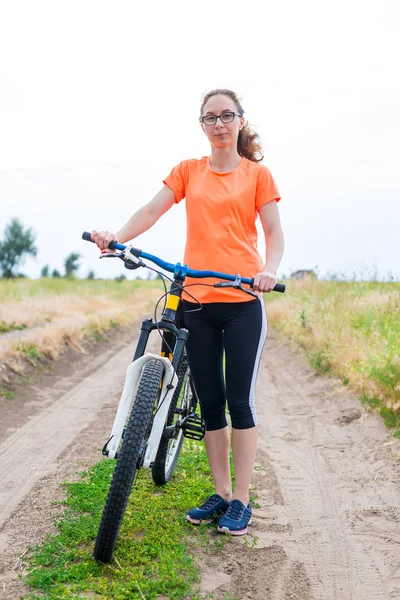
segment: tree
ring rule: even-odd
[[[76,253],[72,253],[66,257],[64,264],[65,268],[65,277],[69,277],[74,276],[80,265],[77,262],[81,256],[80,254]]]
[[[93,270],[90,270],[87,276],[88,281],[89,280],[94,280],[95,276],[95,274]]]
[[[22,223],[15,217],[6,227],[4,233],[4,240],[0,242],[0,272],[3,277],[8,278],[12,278],[17,276],[17,269],[23,262],[26,255],[36,256],[37,250],[35,243],[35,235],[30,227],[24,230]]]
[[[56,269],[54,269],[52,273],[52,277],[55,278],[59,278],[61,277],[60,272]]]
[[[49,277],[49,267],[50,266],[46,265],[41,269],[41,278],[44,278]]]

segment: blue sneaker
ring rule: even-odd
[[[185,519],[195,525],[199,525],[202,523],[211,523],[215,519],[221,516],[229,508],[229,502],[227,501],[218,494],[212,494],[200,507],[189,510],[185,515]]]
[[[229,505],[228,509],[218,522],[218,532],[234,535],[243,535],[247,533],[248,525],[251,524],[252,510],[249,502],[247,508],[239,499],[234,499]]]

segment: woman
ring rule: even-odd
[[[164,186],[152,200],[138,211],[116,234],[92,231],[92,237],[100,249],[106,249],[111,239],[123,243],[136,237],[154,225],[163,214],[186,197],[187,233],[184,262],[194,269],[234,273],[254,278],[253,290],[259,293],[258,299],[232,288],[216,288],[202,285],[190,288],[191,292],[203,305],[201,311],[193,301],[184,300],[184,325],[189,331],[187,355],[206,426],[205,445],[216,492],[200,506],[187,512],[184,518],[196,525],[218,518],[218,532],[245,535],[252,514],[249,498],[249,490],[257,449],[257,422],[255,409],[254,390],[261,353],[266,338],[267,326],[262,293],[271,291],[277,282],[276,273],[282,257],[284,245],[277,204],[280,198],[275,182],[267,168],[259,164],[263,157],[257,134],[251,131],[243,117],[244,111],[236,94],[232,90],[216,89],[205,95],[201,107],[200,124],[211,145],[211,155],[198,160],[186,160],[176,166],[163,182]],[[266,260],[262,261],[257,249],[257,232],[255,223],[258,214],[266,237]],[[236,488],[232,491],[229,457],[230,437],[225,414],[227,400],[232,426],[232,448]],[[223,354],[225,353],[225,377],[223,370]]]

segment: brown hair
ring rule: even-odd
[[[239,155],[244,157],[253,162],[257,163],[262,161],[264,157],[259,136],[255,131],[251,129],[247,121],[245,121],[243,126],[238,135],[237,150]],[[237,95],[232,90],[226,89],[214,89],[207,93],[203,98],[201,106],[201,116],[205,105],[212,96],[219,95],[225,95],[234,101],[237,107],[238,113],[243,117],[244,111]]]

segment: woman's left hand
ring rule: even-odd
[[[277,282],[276,275],[274,272],[268,271],[263,271],[259,273],[254,277],[253,290],[256,292],[266,292],[268,293],[272,291],[275,286]]]

